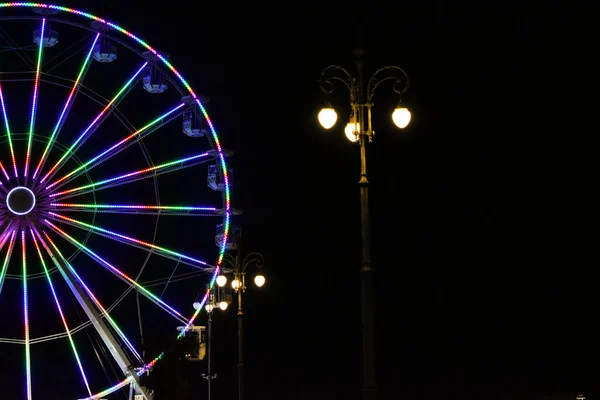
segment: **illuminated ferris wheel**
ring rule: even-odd
[[[152,399],[152,393],[141,380],[166,352],[146,352],[143,347],[147,332],[170,331],[182,338],[204,306],[186,314],[191,308],[190,287],[201,288],[199,301],[204,305],[217,273],[226,247],[230,213],[228,172],[225,161],[226,155],[200,98],[168,60],[168,56],[117,25],[90,14],[65,7],[33,3],[0,3],[0,365],[2,392],[16,393],[15,398],[74,399],[124,398]]]

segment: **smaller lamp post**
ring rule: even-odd
[[[243,317],[242,298],[247,288],[246,283],[246,276],[249,268],[256,268],[256,274],[253,279],[254,283],[258,288],[263,287],[266,282],[266,278],[262,273],[262,268],[264,264],[264,257],[259,252],[253,252],[249,253],[242,258],[240,250],[240,246],[241,230],[238,230],[235,237],[235,247],[236,251],[235,256],[229,253],[225,253],[222,263],[223,268],[226,264],[231,267],[233,271],[233,278],[231,281],[231,287],[237,295],[238,345],[238,400],[244,400],[244,367],[243,344]],[[228,281],[226,275],[221,275],[217,277],[216,282],[219,287],[224,287]],[[226,309],[226,302],[220,302],[225,304]]]
[[[211,381],[217,378],[217,373],[213,374],[211,370],[212,365],[211,360],[212,346],[212,314],[214,310],[219,308],[224,311],[227,307],[227,302],[223,301],[217,302],[214,291],[213,289],[210,293],[205,306],[207,313],[208,320],[207,325],[207,373],[201,376],[208,381],[208,400],[212,400]],[[193,302],[193,308],[197,310],[201,307],[201,302]]]

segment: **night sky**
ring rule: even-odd
[[[90,1],[66,3],[120,24],[164,52],[197,91],[211,98],[207,108],[225,147],[233,151],[233,207],[245,210],[234,222],[243,226],[244,248],[264,254],[267,283],[261,291],[251,286],[245,295],[246,369],[247,399],[358,399],[361,381],[360,290],[359,157],[358,146],[347,141],[342,131],[349,111],[347,94],[338,86],[331,99],[339,115],[337,127],[325,132],[315,119],[324,99],[317,82],[323,67],[339,63],[354,73],[352,48],[364,47],[367,77],[384,64],[404,67],[413,82],[403,101],[413,112],[412,124],[399,132],[390,119],[398,98],[385,84],[376,92],[373,123],[376,135],[367,150],[372,224],[372,259],[375,270],[377,378],[381,399],[483,398],[500,399],[574,398],[580,390],[591,400],[597,392],[600,316],[596,304],[593,258],[588,255],[592,239],[586,235],[592,200],[584,193],[591,170],[585,138],[563,125],[560,112],[579,98],[561,93],[576,77],[565,79],[563,64],[572,66],[569,36],[578,28],[581,15],[561,8],[560,2],[547,2],[543,9],[522,6],[515,2],[439,2],[427,1],[368,2],[236,3],[181,5],[151,7],[149,2],[108,4]],[[236,398],[236,321],[233,307],[214,316],[215,399]],[[205,384],[199,376],[206,364],[183,371],[172,362],[171,378],[178,382],[181,399],[204,398]],[[583,122],[583,106],[573,122]]]

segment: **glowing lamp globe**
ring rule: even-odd
[[[223,275],[219,275],[216,279],[216,282],[219,287],[222,287],[226,285],[227,281],[227,277]]]
[[[228,303],[224,301],[221,301],[219,304],[219,308],[224,311],[227,309],[228,305]]]
[[[235,278],[231,283],[232,288],[237,291],[240,287],[241,285],[239,279]]]
[[[214,304],[210,304],[210,303],[206,305],[206,311],[210,313],[211,312],[212,312],[214,306],[212,305]]]
[[[332,128],[335,124],[337,120],[337,114],[335,110],[332,108],[328,107],[326,108],[322,108],[318,114],[318,118],[319,122],[324,129],[328,129]]]
[[[397,107],[394,111],[392,115],[392,118],[395,125],[401,129],[405,128],[410,122],[411,118],[411,114],[409,110],[407,108],[403,107]]]
[[[200,302],[194,302],[193,304],[193,308],[196,310],[200,309],[201,305]]]
[[[344,130],[346,136],[349,141],[353,142],[357,142],[359,138],[358,131],[359,133],[359,127],[357,123],[349,122],[346,126]]]
[[[265,284],[266,280],[266,279],[263,275],[259,274],[254,279],[254,284],[255,282],[256,286],[261,287]]]

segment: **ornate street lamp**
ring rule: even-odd
[[[232,274],[231,287],[237,295],[237,302],[238,308],[237,312],[238,332],[238,400],[244,400],[244,368],[243,345],[243,317],[242,298],[247,288],[246,283],[246,276],[249,269],[256,268],[256,274],[253,280],[255,285],[260,288],[266,283],[266,279],[262,272],[262,268],[264,264],[264,257],[259,252],[252,252],[242,256],[240,251],[241,243],[241,229],[238,227],[235,231],[234,244],[231,248],[236,249],[235,256],[229,253],[225,253],[222,263],[223,270],[227,267],[232,269]],[[216,280],[217,285],[222,288],[227,284],[228,280],[226,275],[219,275]]]
[[[401,96],[408,90],[410,83],[408,76],[404,70],[396,66],[385,66],[375,71],[369,79],[365,89],[363,78],[363,62],[360,58],[365,51],[355,49],[357,76],[353,75],[344,68],[337,65],[330,65],[323,70],[319,81],[321,90],[327,95],[331,94],[334,90],[334,83],[340,83],[348,90],[351,109],[350,119],[344,130],[347,139],[358,144],[360,148],[361,168],[359,184],[360,188],[362,240],[362,261],[360,270],[362,303],[361,307],[362,315],[362,345],[363,381],[362,394],[363,400],[374,400],[376,396],[375,368],[374,355],[374,337],[373,270],[370,258],[368,195],[368,184],[366,162],[366,143],[371,141],[375,133],[372,126],[372,110],[374,93],[381,84],[387,81],[392,81],[392,90],[399,96],[398,104],[392,114],[392,120],[397,127],[403,129],[410,123],[411,113],[401,102]],[[337,120],[337,113],[329,102],[318,114],[318,119],[323,128],[330,129],[334,126]]]

